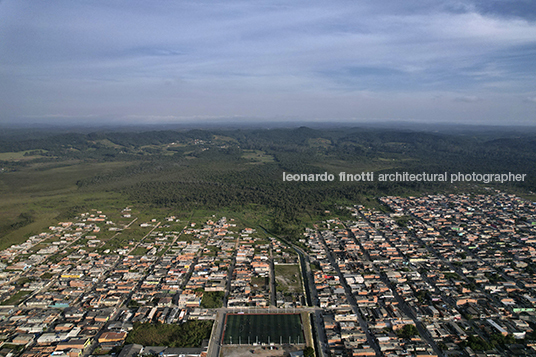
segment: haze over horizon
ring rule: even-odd
[[[339,1],[330,3],[319,1],[195,1],[50,1],[2,0],[0,7],[0,123],[143,124],[207,121],[250,121],[371,122],[455,123],[497,125],[536,125],[536,3],[532,1],[482,0]]]

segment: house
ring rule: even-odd
[[[63,351],[71,349],[76,349],[83,350],[92,343],[90,338],[83,338],[81,339],[71,339],[68,341],[63,341],[59,342],[56,346],[56,351]]]
[[[99,344],[100,343],[109,342],[118,342],[122,341],[126,338],[127,334],[126,332],[103,332],[98,339]]]
[[[138,344],[129,344],[124,347],[119,354],[118,357],[135,357],[143,351],[143,346]]]
[[[17,334],[19,335],[15,336],[11,342],[12,344],[21,345],[26,345],[33,341],[35,337],[33,334]]]

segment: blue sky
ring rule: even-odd
[[[197,120],[230,120],[379,121],[389,120],[517,125],[536,125],[536,0],[470,0],[236,1],[116,1],[49,0],[45,1],[1,0],[0,5],[0,122],[50,122],[59,121],[75,123],[168,123]]]

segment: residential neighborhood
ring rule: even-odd
[[[194,320],[215,321],[210,340],[193,350],[163,349],[157,351],[161,355],[218,356],[223,353],[224,316],[228,313],[304,313],[310,317],[311,343],[318,357],[339,356],[525,356],[536,354],[536,276],[536,204],[518,197],[497,191],[484,195],[432,195],[420,197],[380,197],[381,211],[360,206],[346,207],[347,218],[333,217],[315,223],[294,243],[275,237],[259,226],[248,226],[237,218],[211,215],[194,219],[171,215],[151,217],[128,206],[114,213],[97,210],[79,213],[71,220],[55,223],[46,230],[0,252],[0,317],[1,357],[117,355],[130,356],[149,353],[151,347],[125,343],[129,332],[141,323],[178,324]]]

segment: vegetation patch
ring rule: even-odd
[[[398,337],[408,339],[412,338],[414,336],[419,334],[417,329],[414,325],[408,324],[401,329],[397,331],[397,333]]]
[[[27,295],[28,295],[32,292],[28,291],[25,291],[19,290],[19,291],[7,299],[3,301],[0,305],[17,305],[25,299]]]
[[[210,338],[213,321],[204,321],[192,320],[183,324],[135,323],[133,330],[129,332],[125,342],[127,344],[140,344],[144,346],[157,346],[180,347],[200,347],[203,340]]]
[[[268,155],[264,152],[260,150],[245,150],[243,154],[242,153],[242,158],[249,160],[253,162],[262,163],[274,162],[274,158],[272,155]]]
[[[206,308],[218,308],[222,307],[223,303],[224,292],[218,291],[214,291],[216,292],[204,292],[203,297],[201,303],[201,307]]]
[[[46,151],[40,150],[25,150],[27,151],[13,152],[1,152],[0,155],[0,161],[12,161],[27,160],[31,160],[44,157],[43,155],[47,152]]]
[[[298,293],[302,291],[301,286],[301,278],[300,269],[298,265],[281,265],[279,264],[274,266],[275,270],[276,278],[276,290],[285,293]]]

